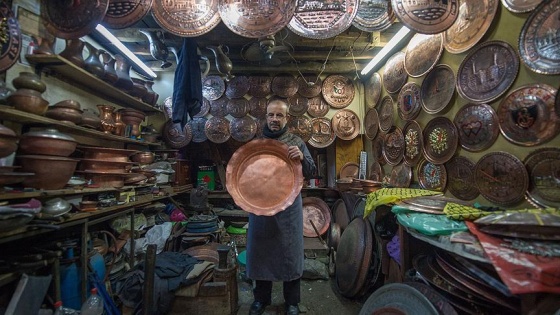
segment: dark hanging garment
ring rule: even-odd
[[[201,72],[197,50],[197,44],[195,39],[191,38],[184,38],[182,47],[179,53],[179,61],[175,72],[173,92],[172,103],[172,119],[174,123],[181,123],[182,127],[195,115],[200,111],[203,99],[202,92]]]

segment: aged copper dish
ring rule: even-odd
[[[0,72],[3,72],[12,67],[19,58],[22,46],[22,39],[21,32],[18,21],[7,2],[3,0],[0,4],[0,18],[4,21],[3,32],[4,37],[0,57]]]
[[[347,107],[351,103],[354,98],[355,94],[355,89],[353,83],[351,79],[345,76],[341,75],[330,75],[323,80],[322,89],[322,95],[326,102],[334,108],[339,109]]]
[[[419,162],[422,157],[423,147],[423,137],[422,130],[419,124],[413,120],[409,120],[405,125],[402,132],[404,137],[404,153],[403,155],[404,163],[409,166],[415,166]]]
[[[443,40],[441,34],[430,35],[417,33],[413,37],[409,42],[406,49],[404,61],[404,66],[407,73],[412,77],[421,77],[433,68],[441,57],[443,50]]]
[[[411,29],[419,33],[426,34],[434,34],[443,32],[452,26],[458,16],[459,4],[460,0],[440,1],[417,1],[395,0],[391,0],[392,7],[400,22],[407,26]]]
[[[448,65],[440,64],[431,69],[422,82],[420,92],[422,102],[422,106],[425,111],[430,114],[435,114],[440,112],[445,109],[450,102],[455,92],[455,76],[453,70]]]
[[[231,136],[230,131],[230,122],[226,118],[220,117],[212,117],[206,121],[205,125],[204,130],[206,136],[211,142],[216,143],[223,143],[227,141]]]
[[[77,146],[77,141],[70,136],[59,132],[58,130],[52,128],[46,129],[33,130],[22,135],[19,144],[19,152],[23,154],[33,154],[48,155],[69,157],[74,152]]]
[[[400,164],[392,168],[389,182],[391,186],[396,187],[405,188],[410,186],[412,178],[412,168],[403,163]]]
[[[309,141],[309,144],[317,148],[323,148],[328,146],[333,143],[336,138],[335,133],[331,125],[331,120],[324,117],[320,117],[311,119],[312,131],[311,137]]]
[[[88,171],[102,171],[110,173],[122,173],[130,171],[131,168],[134,163],[132,162],[120,162],[99,160],[81,159],[79,165],[79,170]]]
[[[129,157],[130,156],[139,150],[117,149],[113,148],[99,147],[79,146],[78,149],[84,152],[84,159],[101,160],[107,161],[126,162],[130,162]]]
[[[76,173],[81,174],[89,181],[94,185],[101,188],[120,188],[124,186],[124,181],[131,173],[116,173],[105,171],[76,171]]]
[[[386,61],[385,66],[383,73],[383,84],[387,92],[391,94],[397,93],[408,80],[408,75],[404,68],[405,52],[399,51],[393,55]]]
[[[288,74],[280,74],[275,76],[272,80],[271,87],[272,92],[278,96],[284,98],[288,98],[293,96],[297,93],[299,86],[297,81],[292,75]]]
[[[249,84],[249,78],[246,76],[237,76],[233,78],[228,82],[228,83],[225,90],[225,95],[230,99],[241,98],[246,94],[248,93],[250,87]]]
[[[312,125],[310,119],[304,116],[289,116],[287,125],[290,132],[300,137],[304,142],[308,142],[311,138],[313,131]]]
[[[340,179],[349,178],[358,178],[359,170],[359,165],[356,163],[352,162],[348,162],[342,166],[339,173],[339,177]]]
[[[8,105],[12,105],[15,109],[33,114],[42,116],[46,113],[49,104],[48,101],[42,98],[41,93],[35,90],[27,89],[18,89],[17,91],[8,96],[6,100]]]
[[[26,178],[30,178],[34,176],[35,174],[36,173],[24,172],[0,172],[0,186],[10,185],[22,183]]]
[[[27,178],[23,181],[23,186],[41,189],[47,189],[49,190],[60,189],[64,187],[72,176],[79,160],[57,156],[35,155],[18,155],[15,160],[22,166],[21,171],[25,173],[35,173],[35,175]]]
[[[560,160],[560,148],[554,147],[547,147],[531,151],[523,161],[529,176],[529,186],[527,192],[527,197],[533,202],[540,206],[547,207],[552,207],[556,208],[560,207],[559,189],[554,180],[550,179],[556,178],[555,169],[559,166],[558,163]]]
[[[474,183],[474,172],[475,164],[468,158],[461,156],[456,156],[449,160],[445,165],[447,171],[448,189],[454,196],[462,200],[471,200],[476,198],[480,194],[478,189]]]
[[[424,146],[423,150],[426,160],[435,164],[442,164],[450,160],[454,155],[458,145],[459,139],[457,129],[453,123],[448,118],[440,116],[429,121],[423,131],[423,142]]]
[[[165,143],[169,145],[170,147],[178,149],[184,147],[190,143],[193,137],[192,133],[191,124],[186,124],[182,129],[180,123],[174,123],[170,118],[164,126],[162,134]]]
[[[204,34],[208,32],[218,25],[221,19],[218,13],[218,0],[205,0],[196,3],[196,9],[179,1],[153,1],[152,10],[152,14],[157,23],[164,29],[175,35],[182,37],[195,37]]]
[[[326,233],[329,228],[331,220],[331,215],[330,210],[327,204],[322,199],[314,197],[307,197],[302,199],[303,207],[303,235],[306,237],[317,237],[317,234],[322,235]]]
[[[364,86],[364,91],[365,101],[368,108],[372,108],[376,106],[379,101],[380,97],[382,93],[382,88],[383,88],[381,76],[378,72],[373,73]]]
[[[307,112],[310,116],[315,118],[324,117],[328,112],[330,108],[330,106],[329,106],[321,95],[311,98],[308,99],[308,108]]]
[[[133,162],[141,164],[149,164],[155,161],[155,153],[146,151],[144,152],[137,152],[130,156],[130,158]]]
[[[367,32],[382,31],[391,26],[396,18],[391,5],[388,1],[382,0],[361,0],[359,4],[356,15],[352,21],[352,25],[361,30]]]
[[[205,131],[205,127],[206,123],[209,120],[204,117],[199,117],[201,118],[195,118],[188,122],[189,127],[190,125],[190,129],[192,132],[192,141],[196,143],[200,143],[206,141],[208,138]]]
[[[421,160],[417,167],[417,173],[418,179],[420,186],[424,189],[438,191],[444,191],[446,187],[447,183],[447,172],[445,167],[443,164],[437,165],[432,163],[425,160]]]
[[[315,2],[311,0],[296,1],[297,5],[295,9],[295,13],[289,22],[288,28],[295,33],[303,37],[315,39],[324,39],[336,36],[349,28],[358,11],[358,0],[344,0],[337,2],[330,3],[326,2]]]
[[[365,134],[368,139],[373,140],[376,136],[378,132],[379,128],[379,119],[377,111],[375,108],[370,108],[366,113],[366,115],[364,119],[364,124]]]
[[[378,109],[379,123],[379,128],[383,133],[387,133],[393,125],[393,119],[394,114],[393,107],[393,101],[390,96],[385,96],[381,101]]]
[[[203,97],[210,101],[214,101],[220,98],[224,94],[225,90],[225,83],[223,79],[219,76],[215,75],[210,75],[202,79],[202,89]]]
[[[110,28],[117,29],[125,28],[130,26],[143,19],[149,12],[152,7],[153,0],[132,0],[124,1],[109,1],[109,5],[103,20],[103,23]]]
[[[409,121],[415,119],[419,114],[421,110],[421,93],[420,88],[417,84],[413,82],[409,82],[404,85],[401,89],[398,95],[397,100],[397,104],[398,114],[401,119]]]
[[[271,87],[272,77],[266,76],[249,76],[249,84],[250,88],[248,93],[253,97],[258,97],[263,98],[269,95],[271,91]]]
[[[297,80],[298,84],[298,94],[307,98],[312,98],[320,95],[322,88],[322,81],[320,77],[311,75],[307,75],[303,76],[298,76]]]
[[[385,136],[383,148],[383,155],[388,164],[394,166],[399,164],[402,160],[404,156],[405,148],[405,140],[402,131],[399,127],[393,127],[391,131]]]
[[[361,123],[359,118],[357,114],[352,111],[348,109],[339,109],[333,116],[331,120],[332,127],[337,137],[344,140],[351,140],[357,137],[360,131],[361,127]]]
[[[13,130],[0,124],[0,158],[6,157],[16,151],[18,147],[17,142],[18,142],[18,138]]]
[[[244,116],[244,117],[232,119],[229,125],[229,132],[232,138],[240,142],[247,142],[252,139],[253,139],[256,134],[257,128],[257,123],[254,119],[249,116]]]
[[[49,32],[59,38],[68,39],[76,39],[91,33],[99,23],[101,23],[107,11],[109,4],[109,0],[85,1],[57,1],[41,0],[41,19]]]
[[[484,104],[474,104],[470,103],[463,106],[456,114],[454,120],[458,133],[461,146],[466,150],[476,152],[484,150],[493,145],[499,134],[499,120],[494,110],[490,105]]]

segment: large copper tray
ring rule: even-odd
[[[434,34],[443,32],[452,26],[458,16],[459,0],[439,1],[417,1],[391,0],[392,7],[398,19],[406,26],[419,33],[426,34]]]
[[[152,7],[152,14],[157,23],[164,29],[175,35],[183,37],[195,37],[206,33],[216,27],[220,21],[220,16],[218,13],[218,0],[200,0],[196,2],[188,3],[181,1],[169,1],[155,0]]]
[[[228,163],[226,170],[226,187],[236,204],[244,210],[253,214],[270,216],[284,210],[291,205],[300,192],[303,185],[302,167],[300,162],[288,158],[288,146],[281,142],[269,139],[256,139],[242,146],[234,153]]]
[[[57,37],[65,39],[76,39],[86,35],[90,34],[103,19],[107,11],[109,4],[109,0],[87,1],[61,1],[41,0],[41,17],[46,28],[49,32]]]
[[[352,25],[361,30],[367,32],[382,31],[391,26],[396,18],[393,12],[390,2],[385,0],[360,0],[356,16],[352,22]]]
[[[297,1],[297,5],[294,16],[288,24],[288,28],[295,33],[303,37],[317,39],[324,39],[336,36],[349,28],[357,13],[358,5],[358,0],[343,0],[336,2],[318,1],[308,0]]]
[[[330,75],[323,81],[322,88],[322,94],[326,102],[334,108],[339,109],[347,107],[351,103],[354,98],[355,94],[355,89],[353,83],[351,79],[345,76],[341,75]]]
[[[302,199],[303,205],[303,235],[306,237],[318,237],[317,233],[320,235],[324,235],[327,231],[330,225],[331,219],[331,215],[330,210],[327,204],[322,199],[315,197],[307,197]],[[317,232],[313,229],[316,228]]]
[[[0,72],[4,72],[16,62],[20,54],[22,43],[21,33],[18,22],[13,13],[4,0],[0,4],[0,18],[4,21],[5,25],[3,28],[3,33],[5,37],[3,41],[0,56]]]
[[[125,28],[130,26],[143,19],[149,12],[152,7],[153,0],[109,0],[109,6],[103,21],[104,25],[110,28],[117,29]]]
[[[372,108],[376,106],[379,101],[380,97],[382,93],[382,81],[381,76],[378,72],[374,72],[368,80],[364,85],[364,92],[365,102],[368,108]]]
[[[406,72],[412,77],[421,77],[433,68],[441,57],[443,50],[443,39],[441,34],[437,34],[431,35],[418,33],[414,35],[408,44],[405,52],[404,65]]]

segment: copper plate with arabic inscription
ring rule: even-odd
[[[378,111],[379,117],[379,127],[382,132],[388,132],[393,125],[393,102],[390,96],[385,96],[382,100]]]
[[[541,144],[550,140],[555,137],[560,129],[560,120],[555,110],[555,97],[558,90],[546,84],[530,84],[518,88],[506,96],[499,104],[497,111],[499,122],[499,127],[503,136],[509,141],[518,145],[527,146],[533,146]]]
[[[249,106],[248,101],[244,98],[239,98],[235,99],[232,99],[228,100],[227,105],[227,112],[232,116],[236,118],[240,118],[246,116],[248,112],[249,108]]]
[[[211,142],[216,143],[223,143],[227,141],[231,136],[230,131],[230,125],[229,121],[225,118],[221,117],[212,117],[206,121],[205,126],[205,132],[206,136]]]
[[[318,76],[304,75],[306,76],[298,76],[297,80],[298,86],[298,94],[308,98],[312,98],[320,95],[322,87],[322,79]]]
[[[474,172],[475,164],[468,158],[461,156],[456,156],[445,164],[447,172],[448,184],[448,190],[456,197],[462,200],[473,200],[480,194],[477,187],[474,184]]]
[[[375,72],[370,77],[366,83],[364,87],[365,101],[367,107],[371,108],[375,107],[379,101],[381,95],[382,89],[382,81],[381,77],[379,73]]]
[[[442,32],[451,27],[457,18],[459,6],[459,0],[439,1],[433,0],[423,1],[391,0],[392,7],[399,20],[405,25],[419,33],[428,34],[434,34]]]
[[[302,116],[293,116],[289,115],[287,124],[289,132],[290,132],[300,137],[304,142],[308,142],[311,138],[313,130],[311,122],[308,117]]]
[[[549,207],[560,208],[560,189],[556,183],[558,180],[558,175],[556,170],[558,170],[560,158],[560,148],[554,147],[548,147],[546,148],[538,149],[530,153],[523,161],[529,175],[529,186],[527,192],[527,197],[536,204],[541,207]]]
[[[201,116],[201,118],[195,118],[188,122],[192,131],[192,141],[196,143],[200,143],[205,141],[208,139],[206,135],[205,128],[206,122],[209,120]]]
[[[404,164],[399,164],[401,165],[394,166],[391,171],[391,174],[389,182],[391,186],[401,188],[405,188],[409,187],[412,179],[412,169],[408,166]]]
[[[405,143],[403,134],[400,128],[395,126],[385,137],[384,141],[383,150],[383,154],[388,164],[393,166],[398,164],[402,161],[405,149]]]
[[[383,84],[387,92],[392,94],[398,92],[407,81],[408,77],[407,73],[404,67],[404,61],[405,53],[401,51],[396,53],[389,58],[385,64],[383,75]]]
[[[369,173],[368,171],[369,176],[368,179],[374,181],[381,182],[383,181],[384,173],[383,169],[378,161],[374,161],[370,164]]]
[[[294,33],[303,37],[315,39],[324,39],[336,36],[350,27],[353,20],[356,15],[358,7],[358,0],[343,0],[336,2],[327,2],[308,0],[297,1],[295,13],[287,27]]]
[[[324,117],[327,114],[329,110],[329,106],[324,100],[322,96],[319,96],[308,99],[308,109],[307,113],[311,116],[316,118],[320,117]]]
[[[405,146],[403,158],[404,158],[404,163],[409,166],[415,166],[419,161],[422,157],[423,143],[423,139],[422,130],[419,124],[416,121],[412,120],[407,122],[403,128],[404,144]]]
[[[108,9],[103,20],[103,24],[108,27],[114,29],[119,29],[128,27],[143,19],[149,12],[152,7],[153,0],[109,0],[109,4]]]
[[[350,110],[346,109],[341,109],[334,114],[332,118],[332,127],[337,137],[344,140],[351,140],[357,137],[360,131],[361,127],[361,123],[359,118],[357,114]]]
[[[355,18],[352,22],[352,25],[361,30],[367,32],[381,31],[391,26],[396,18],[393,12],[392,7],[388,0],[360,0]]]
[[[218,99],[210,102],[210,113],[212,116],[221,117],[225,117],[228,113],[227,109],[227,105],[229,100],[226,96],[223,96]]]
[[[232,119],[229,125],[230,133],[232,138],[240,142],[247,142],[255,137],[257,130],[257,123],[254,119],[249,116],[244,116],[244,117]]]
[[[284,98],[288,98],[293,96],[297,93],[298,89],[298,83],[296,79],[291,75],[287,75],[283,74],[284,75],[279,75],[275,76],[272,80],[271,87],[273,93],[279,96]]]
[[[502,3],[504,7],[505,7],[510,11],[514,13],[521,13],[533,11],[543,0],[501,0]]]
[[[487,149],[493,145],[497,138],[499,133],[499,124],[498,117],[492,107],[486,104],[466,104],[457,112],[454,119],[454,123],[457,129],[461,146],[468,151],[477,152]]]
[[[249,111],[250,115],[256,118],[263,119],[265,118],[266,114],[266,110],[268,102],[267,98],[262,97],[262,98],[258,97],[254,97],[249,100]]]
[[[263,37],[274,34],[288,25],[294,14],[296,7],[296,1],[289,0],[267,1],[248,1],[226,0],[219,0],[218,10],[224,24],[233,32],[244,37],[255,38]]]
[[[76,39],[86,35],[90,34],[103,19],[107,11],[109,4],[109,0],[83,1],[61,1],[41,0],[41,16],[43,23],[48,31],[57,37],[64,39]]]
[[[331,120],[323,117],[319,117],[311,119],[312,131],[311,137],[308,142],[308,143],[314,147],[319,148],[323,148],[328,146],[333,143],[336,138],[335,132],[331,126]]]
[[[409,82],[402,87],[398,95],[397,102],[398,116],[403,120],[412,120],[416,118],[419,114],[422,107],[421,104],[420,88],[417,84],[413,82]]]
[[[560,0],[543,1],[533,12],[525,22],[520,34],[518,46],[522,61],[533,71],[542,74],[556,75],[560,73],[560,61],[559,36],[558,31],[560,28]]]
[[[171,119],[169,119],[164,126],[162,134],[165,143],[171,147],[175,149],[179,149],[184,147],[190,143],[193,137],[192,129],[190,124],[186,124],[182,129],[180,123],[173,123]]]
[[[442,55],[443,49],[443,39],[441,34],[427,35],[429,34],[421,34],[417,33],[412,37],[407,46],[405,53],[404,64],[406,72],[412,77],[419,77],[424,75],[434,67]]]
[[[203,98],[203,100],[201,108],[199,112],[193,116],[194,118],[203,117],[209,113],[210,109],[210,102],[205,98]]]
[[[248,77],[244,76],[236,76],[229,81],[226,88],[225,93],[226,96],[231,99],[238,98],[242,98],[244,95],[248,93],[249,89],[249,81]]]
[[[424,160],[420,161],[417,167],[417,173],[418,179],[420,186],[424,189],[438,191],[442,191],[445,189],[447,182],[447,174],[445,166],[443,164],[437,165],[423,159]]]
[[[223,96],[226,88],[224,80],[219,76],[214,75],[210,75],[202,79],[202,92],[204,97],[209,100],[212,101],[216,100]]]
[[[386,164],[386,162],[385,158],[383,154],[383,148],[384,144],[385,134],[381,133],[378,133],[376,138],[372,141],[372,151],[373,157],[378,163],[382,165]]]
[[[429,121],[423,132],[423,137],[424,147],[423,149],[425,157],[429,162],[436,164],[443,164],[452,158],[458,146],[458,136],[456,127],[447,117],[437,117]]]
[[[450,102],[454,94],[455,88],[455,76],[453,70],[448,65],[440,64],[433,68],[426,76],[422,82],[421,89],[422,108],[429,114],[436,114],[443,110]]]
[[[22,46],[22,38],[19,26],[18,21],[6,3],[6,1],[2,1],[0,4],[0,18],[4,24],[2,31],[5,40],[2,43],[0,57],[0,72],[3,72],[12,67],[19,58]]]
[[[295,116],[300,116],[304,115],[307,111],[309,107],[307,98],[297,94],[293,96],[287,99],[287,100],[289,107],[289,114]]]
[[[499,0],[481,0],[479,1],[461,1],[460,4],[458,17],[454,24],[447,30],[443,34],[444,47],[449,53],[458,54],[466,51],[476,45],[485,34],[489,28],[496,14],[499,4]]]
[[[511,45],[503,41],[488,41],[475,46],[467,55],[463,60],[457,72],[457,90],[461,97],[476,103],[483,103],[492,101],[504,94],[511,86],[516,79],[519,69],[519,59],[515,51]]]
[[[323,81],[322,88],[322,95],[326,102],[334,108],[339,109],[347,107],[351,103],[354,98],[355,94],[355,89],[353,83],[351,79],[345,76],[341,75],[330,75]]]
[[[272,78],[267,76],[250,76],[249,79],[249,94],[253,97],[258,97],[263,98],[267,96],[271,93],[271,86]]]
[[[238,206],[245,211],[259,215],[265,215],[270,216],[284,210],[291,205],[300,192],[303,185],[302,165],[299,161],[288,158],[288,146],[282,142],[270,139],[258,139],[249,142],[237,149],[228,162],[226,170],[226,189]]]
[[[377,111],[373,108],[372,108],[368,110],[364,119],[364,124],[365,134],[368,139],[373,140],[376,136],[378,132],[379,128],[379,119]]]
[[[165,30],[177,36],[184,37],[195,37],[207,33],[217,26],[221,19],[218,10],[219,0],[202,0],[196,2],[196,8],[194,3],[189,5],[179,1],[154,0],[152,7],[152,14],[156,22]]]

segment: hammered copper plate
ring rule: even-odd
[[[386,0],[360,0],[359,3],[356,15],[352,21],[352,25],[361,30],[367,32],[382,31],[391,26],[395,18],[391,4]]]
[[[309,107],[308,100],[307,98],[297,94],[293,96],[287,99],[287,100],[289,107],[289,114],[293,116],[300,116],[304,115],[307,111]]]
[[[312,131],[311,137],[308,142],[312,146],[316,148],[324,148],[332,144],[336,138],[335,133],[331,125],[331,120],[323,117],[319,117],[311,119]]]
[[[341,75],[330,75],[323,81],[322,88],[322,94],[324,99],[328,104],[334,108],[339,109],[347,107],[351,103],[354,98],[355,94],[355,89],[353,83],[351,79],[345,76]]]
[[[414,77],[419,77],[424,75],[434,67],[442,55],[443,49],[443,39],[441,34],[436,34],[430,35],[417,33],[412,38],[407,45],[405,53],[404,64],[405,69],[409,76]]]
[[[474,183],[474,172],[475,164],[468,158],[461,156],[455,156],[445,164],[447,172],[448,186],[448,191],[461,200],[473,200],[480,194],[478,189]]]
[[[366,113],[366,115],[364,119],[364,124],[365,134],[368,139],[373,140],[376,136],[378,132],[379,126],[379,119],[377,111],[373,108],[370,108]]]
[[[284,98],[288,98],[293,96],[297,93],[298,89],[298,83],[296,79],[292,75],[280,74],[282,75],[277,75],[272,79],[271,88],[272,92],[278,96]]]
[[[351,140],[357,137],[360,131],[361,125],[360,120],[357,114],[352,111],[348,109],[341,109],[336,112],[333,116],[331,120],[331,125],[337,137],[343,140]]]
[[[186,3],[179,1],[154,0],[152,7],[152,14],[156,22],[165,30],[177,36],[184,37],[195,37],[207,33],[217,26],[221,20],[218,11],[219,0],[200,0],[195,3]]]
[[[405,164],[409,166],[415,166],[419,161],[422,157],[423,143],[423,139],[422,130],[419,124],[416,121],[412,120],[407,122],[403,128],[404,144],[405,148],[404,149],[403,159]]]
[[[393,55],[386,61],[383,74],[383,84],[387,92],[391,94],[397,93],[407,81],[408,77],[407,73],[404,67],[405,52],[399,51]]]
[[[191,125],[187,123],[182,129],[180,123],[174,123],[170,118],[164,126],[162,134],[165,143],[171,147],[177,149],[183,148],[191,142],[193,135]]]
[[[461,146],[468,151],[477,152],[487,149],[493,145],[497,138],[499,133],[499,124],[498,117],[492,107],[486,104],[466,104],[457,112],[454,119],[454,123],[457,129]]]
[[[422,106],[425,111],[430,114],[435,114],[441,112],[450,102],[454,94],[455,88],[455,76],[453,70],[448,65],[440,64],[433,68],[426,76],[422,82],[420,93],[422,102]]]
[[[358,178],[359,170],[359,166],[357,163],[351,162],[346,162],[341,168],[339,172],[339,178]]]
[[[322,88],[322,79],[318,76],[306,75],[304,76],[298,76],[297,80],[298,84],[298,94],[308,98],[312,98],[320,95]]]
[[[293,116],[289,115],[287,124],[289,132],[298,136],[305,142],[307,142],[311,139],[313,128],[311,122],[308,117],[302,116]]]
[[[344,201],[341,199],[337,199],[332,206],[333,222],[339,225],[342,231],[347,227],[350,221],[349,214],[345,205]]]
[[[414,288],[406,284],[400,283],[389,283],[374,291],[366,301],[362,307],[361,314],[376,315],[403,315],[412,314],[435,315],[439,314],[435,307],[428,298]]]
[[[533,151],[523,160],[529,175],[529,187],[527,191],[528,198],[542,207],[549,207],[560,208],[560,189],[556,183],[558,176],[556,171],[559,167],[560,155],[560,148],[554,147],[549,147]]]
[[[303,207],[303,235],[306,237],[317,237],[323,235],[328,231],[330,224],[331,220],[331,216],[330,209],[326,203],[322,199],[315,197],[306,197],[302,199]],[[318,230],[319,236],[315,231],[314,227]]]
[[[384,141],[383,150],[383,154],[388,164],[394,166],[398,164],[402,161],[405,149],[405,142],[403,134],[401,129],[395,126],[385,137]]]
[[[271,93],[271,86],[272,78],[268,76],[249,76],[249,93],[252,97],[256,97],[263,98],[267,96]]]
[[[444,47],[449,53],[458,54],[466,51],[476,45],[485,34],[489,28],[496,14],[499,4],[498,0],[481,0],[477,1],[461,1],[457,19],[450,28],[446,30],[443,34]]]
[[[41,6],[40,10],[43,23],[47,30],[56,37],[64,39],[76,39],[89,34],[95,29],[97,25],[103,21],[109,5],[109,0],[83,1],[61,1],[41,0]]]
[[[533,11],[539,4],[543,2],[543,0],[501,0],[502,5],[507,9],[512,12],[515,13],[521,13]]]
[[[266,114],[266,110],[268,102],[267,98],[253,97],[249,100],[249,114],[254,117],[260,119],[265,118]]]
[[[241,98],[246,94],[248,93],[250,87],[249,84],[249,80],[247,76],[237,76],[229,80],[226,88],[225,93],[226,96],[231,99],[237,98]]]
[[[330,107],[329,106],[325,101],[322,96],[319,96],[308,99],[308,109],[307,113],[311,116],[315,118],[324,117],[328,112]]]
[[[391,186],[396,187],[402,188],[406,188],[410,186],[412,178],[412,169],[408,166],[403,163],[393,167],[391,171],[391,174],[389,182]]]
[[[458,133],[454,124],[447,117],[437,117],[429,121],[423,132],[423,138],[424,146],[423,151],[427,160],[435,164],[443,164],[452,158],[458,146]]]
[[[210,102],[210,113],[212,116],[221,117],[225,117],[228,113],[227,106],[229,99],[224,95],[218,99]]]
[[[229,125],[229,130],[231,137],[237,141],[242,142],[247,142],[255,137],[257,130],[257,122],[249,116],[244,116],[244,117],[232,119]]]
[[[381,75],[375,71],[370,77],[364,86],[364,93],[366,105],[367,107],[372,108],[376,106],[379,101],[382,91],[382,82]]]
[[[417,166],[417,173],[418,179],[420,186],[424,189],[436,191],[442,191],[446,188],[447,180],[447,172],[445,167],[443,164],[437,165],[425,160],[421,160]]]
[[[380,103],[380,107],[378,111],[379,117],[379,127],[381,131],[385,133],[389,131],[393,125],[393,102],[390,96],[385,96]]]
[[[398,19],[406,26],[419,33],[426,34],[436,34],[444,31],[451,27],[457,18],[458,12],[459,0],[437,1],[417,1],[395,0],[391,0],[392,7]]]
[[[560,28],[560,0],[543,1],[527,19],[524,24],[520,34],[518,45],[522,61],[533,71],[542,74],[555,75],[560,74],[560,50],[558,46],[559,37],[558,32]]]
[[[375,160],[381,165],[387,164],[385,158],[383,154],[383,150],[384,144],[385,134],[381,133],[378,133],[376,138],[372,141],[372,152],[374,159]]]
[[[190,126],[192,133],[192,141],[196,143],[200,143],[205,141],[208,139],[206,135],[205,128],[206,122],[209,120],[201,116],[201,118],[194,118],[190,121],[188,123]]]
[[[417,84],[413,82],[409,82],[404,85],[401,89],[398,95],[397,100],[397,105],[398,113],[399,117],[403,120],[412,120],[416,118],[419,114],[422,107],[421,102],[420,88]]]
[[[0,17],[4,24],[2,31],[3,37],[0,56],[0,72],[3,72],[13,66],[18,59],[22,48],[22,37],[18,22],[18,21],[5,1],[0,2]]]
[[[516,79],[519,69],[519,59],[515,51],[511,45],[503,41],[488,41],[477,45],[467,55],[461,63],[457,72],[457,90],[462,98],[477,103],[483,103],[492,101],[504,94],[511,86]]]
[[[222,97],[226,89],[224,80],[220,76],[214,75],[210,75],[202,79],[202,93],[205,98],[211,101],[217,100]]]
[[[284,210],[292,204],[301,191],[303,183],[302,167],[300,161],[288,158],[288,146],[280,141],[269,139],[258,139],[249,142],[240,147],[232,156],[227,165],[226,172],[226,187],[228,192],[234,200],[236,205],[245,211],[259,215],[265,215],[270,216]]]
[[[201,106],[200,110],[197,114],[193,115],[194,118],[203,117],[209,113],[210,109],[210,101],[205,98],[203,98],[202,106]]]
[[[246,116],[249,110],[249,105],[248,101],[244,98],[235,98],[237,99],[232,99],[228,100],[227,105],[227,113],[236,118],[240,118]]]
[[[114,29],[120,29],[128,27],[143,19],[149,12],[152,7],[153,0],[109,0],[109,3],[107,11],[103,20],[103,24],[108,27]]]
[[[230,125],[229,121],[225,118],[221,117],[212,117],[206,121],[204,130],[207,138],[214,143],[223,143],[227,141],[231,136],[230,131]]]
[[[296,1],[288,0],[266,1],[247,1],[225,0],[219,0],[218,10],[224,24],[233,32],[244,37],[255,38],[264,37],[269,35],[273,35],[288,25],[294,14],[296,7]]]
[[[357,13],[358,5],[358,0],[342,0],[335,2],[327,2],[308,0],[296,1],[297,5],[293,17],[289,23],[288,28],[297,35],[307,38],[318,39],[324,39],[333,37],[343,32],[350,27],[353,20]]]
[[[501,101],[497,110],[500,131],[507,140],[515,144],[525,146],[535,146],[546,142],[552,139],[558,134],[560,123],[557,113],[555,111],[555,97],[558,90],[546,84],[528,84],[514,90]]]

